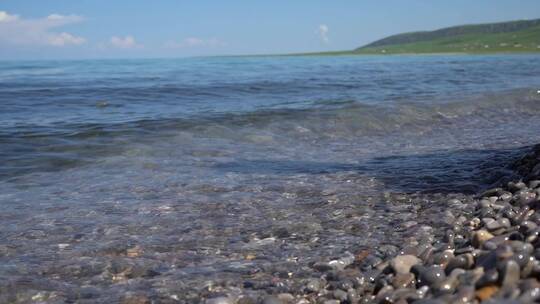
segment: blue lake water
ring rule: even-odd
[[[340,57],[278,57],[212,58],[163,60],[134,60],[3,62],[0,67],[0,97],[2,101],[1,123],[2,129],[27,127],[34,131],[41,127],[57,129],[71,125],[102,124],[106,125],[147,120],[174,119],[200,117],[210,118],[214,115],[231,115],[270,110],[336,107],[354,103],[362,104],[393,105],[402,102],[422,102],[447,101],[476,93],[495,92],[538,85],[540,77],[538,72],[539,56],[396,56],[390,57],[344,56]]]
[[[183,292],[214,278],[248,276],[251,270],[265,268],[262,261],[246,262],[240,257],[247,252],[266,256],[264,261],[275,265],[296,255],[306,256],[305,264],[315,258],[382,243],[399,243],[399,233],[387,232],[394,223],[412,219],[388,213],[387,193],[439,195],[471,194],[510,174],[505,166],[527,147],[540,141],[540,55],[494,55],[490,56],[353,56],[331,57],[252,57],[137,60],[0,62],[0,225],[0,280],[17,290],[71,289],[86,284],[100,289],[101,297],[115,296],[131,288],[154,288],[156,292],[175,293],[169,282],[183,281]],[[116,285],[110,274],[110,264],[124,249],[135,247],[144,250],[144,267],[156,269],[163,275],[131,285]],[[295,233],[296,238],[276,249],[272,233],[277,226]],[[76,276],[61,271],[75,265],[95,269]],[[360,219],[362,223],[358,235],[346,230]]]
[[[246,124],[242,130],[249,130],[253,124],[262,124],[281,119],[300,128],[306,120],[321,127],[332,119],[351,110],[359,112],[357,117],[350,117],[348,131],[362,133],[386,130],[396,124],[409,123],[414,127],[432,113],[422,105],[434,105],[476,98],[482,95],[502,93],[517,89],[535,89],[540,81],[539,56],[345,56],[341,57],[273,57],[207,58],[164,60],[49,61],[3,62],[0,66],[0,138],[3,144],[2,157],[11,161],[2,165],[1,178],[12,178],[24,173],[61,168],[87,159],[78,155],[79,149],[95,148],[102,152],[123,148],[108,141],[124,133],[139,133],[138,139],[152,128],[179,131],[212,127],[225,128],[230,125]],[[411,113],[404,113],[395,107],[411,107]],[[335,132],[326,128],[317,135]],[[94,144],[87,137],[103,140]],[[98,154],[89,156],[94,159]]]

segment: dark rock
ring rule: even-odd
[[[468,269],[473,265],[474,259],[470,253],[466,254],[463,254],[458,256],[451,259],[445,269],[448,274],[454,270],[459,268],[462,269]]]
[[[466,247],[459,248],[454,251],[454,255],[458,256],[464,253],[469,253],[474,251],[475,249],[474,247],[470,246],[464,246]]]
[[[287,228],[283,227],[279,227],[281,228],[278,228],[273,231],[273,235],[278,238],[287,238],[291,235]]]
[[[418,278],[417,282],[421,286],[426,285],[431,287],[436,286],[445,281],[446,275],[443,268],[439,266],[431,266],[427,267],[421,266],[415,266],[413,269]]]
[[[482,277],[476,282],[476,286],[477,288],[481,288],[486,286],[495,284],[497,283],[499,279],[499,275],[498,271],[494,268],[486,271]]]
[[[538,226],[535,222],[529,221],[523,221],[519,226],[519,232],[523,233],[521,234],[529,235],[530,233],[538,228]]]
[[[511,246],[507,244],[504,244],[500,246],[495,250],[495,254],[498,260],[504,260],[510,258],[514,253],[514,252]]]
[[[528,188],[526,187],[528,186],[524,183],[520,181],[521,182],[509,182],[507,185],[507,187],[510,191],[515,192],[520,190]]]

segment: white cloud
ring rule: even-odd
[[[52,45],[57,46],[62,46],[71,44],[74,45],[79,45],[85,43],[86,41],[84,38],[71,35],[71,34],[64,32],[61,33],[53,36],[52,35],[49,39],[49,43]]]
[[[66,32],[55,32],[54,29],[70,24],[81,22],[84,19],[80,16],[74,15],[68,15],[52,14],[44,18],[30,19],[21,18],[17,15],[12,15],[4,11],[0,11],[0,45],[17,45],[40,46],[46,45],[51,46],[56,46],[79,45],[86,42],[85,38],[74,35]]]
[[[110,45],[116,48],[129,49],[142,47],[142,45],[138,44],[133,36],[127,35],[129,36],[122,37],[112,36],[110,40]]]
[[[47,15],[47,19],[52,20],[61,20],[67,17],[59,14],[52,14],[48,16]]]
[[[19,19],[19,16],[17,15],[11,15],[4,11],[0,11],[0,22],[5,22],[14,21]]]
[[[329,27],[325,24],[321,24],[318,29],[317,32],[322,42],[327,43],[329,42],[329,38],[328,35],[329,31]]]
[[[184,48],[205,47],[216,47],[225,46],[226,44],[218,39],[214,38],[205,39],[193,37],[191,37],[183,40],[179,42],[174,41],[170,41],[165,44],[165,48],[178,49]]]

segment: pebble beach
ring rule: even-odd
[[[315,277],[303,280],[292,292],[278,292],[288,289],[275,283],[274,295],[264,297],[260,303],[480,303],[533,303],[540,299],[540,284],[538,280],[540,273],[540,247],[539,233],[540,215],[537,211],[540,206],[540,146],[536,146],[511,166],[520,178],[472,197],[449,199],[446,216],[435,220],[432,226],[415,227],[411,238],[405,239],[402,247],[383,246],[371,251],[367,250],[348,254],[333,260],[315,263],[311,267]],[[259,303],[248,295],[238,295],[235,300],[229,296],[208,299],[205,303]]]

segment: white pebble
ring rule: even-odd
[[[69,247],[69,244],[63,243],[59,244],[58,243],[58,248],[62,250],[67,249],[65,248]]]

